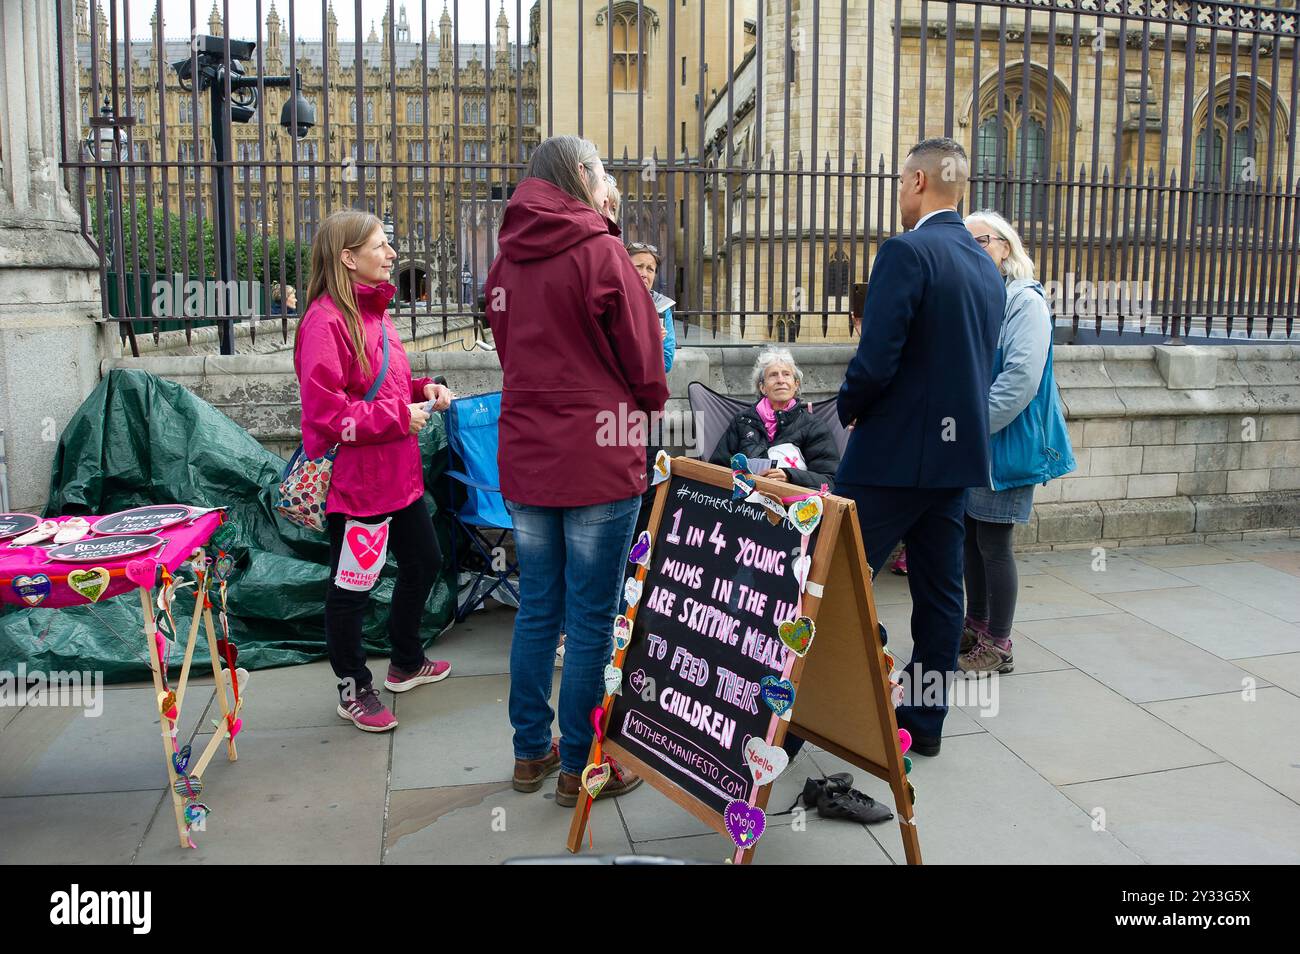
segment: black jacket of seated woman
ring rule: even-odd
[[[765,476],[812,489],[819,489],[823,484],[833,491],[833,479],[841,458],[834,437],[826,424],[813,416],[806,405],[798,401],[798,390],[802,382],[802,374],[786,349],[761,353],[754,369],[755,385],[761,397],[756,404],[737,413],[714,449],[709,461],[729,467],[732,456],[738,453],[754,458],[778,458],[783,445],[793,445],[803,460],[803,467],[781,464]],[[774,418],[775,430],[769,437],[770,424],[764,421],[764,416]],[[779,453],[769,453],[776,447]]]

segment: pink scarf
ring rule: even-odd
[[[756,411],[764,425],[769,441],[774,440],[778,425],[776,418],[776,411],[772,406],[768,398],[764,397],[756,404]]]

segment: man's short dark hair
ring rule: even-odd
[[[940,174],[940,178],[949,184],[956,193],[964,192],[966,184],[969,179],[969,163],[966,151],[958,141],[949,137],[934,137],[923,140],[911,148],[906,156],[908,160],[915,158],[918,164],[928,170],[943,169],[951,169],[951,175]]]

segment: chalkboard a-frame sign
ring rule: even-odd
[[[730,837],[724,812],[733,799],[765,812],[772,779],[751,771],[744,752],[751,737],[778,748],[789,730],[890,784],[908,863],[922,863],[891,697],[888,667],[881,649],[869,571],[852,500],[823,496],[823,517],[808,540],[811,565],[798,564],[805,538],[788,518],[774,524],[762,506],[733,499],[731,470],[681,457],[671,460],[671,478],[659,485],[649,526],[652,545],[647,566],[628,565],[641,585],[641,595],[625,614],[632,619],[631,641],[611,661],[622,673],[620,691],[604,698],[602,727],[593,743],[589,764],[608,753],[628,765],[649,784],[719,833]],[[816,634],[803,657],[793,655],[778,638],[779,623],[794,618],[803,576],[801,614],[813,622]],[[580,848],[592,803],[581,791],[567,842],[570,852]],[[790,484],[755,478],[755,490],[777,499],[801,492]],[[794,701],[782,719],[763,695],[781,707],[786,696]],[[736,850],[734,861],[750,863],[755,847]]]

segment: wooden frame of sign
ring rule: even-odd
[[[879,641],[879,624],[871,586],[871,578],[853,500],[827,494],[802,600],[802,614],[815,622],[816,635],[806,655],[796,658],[788,679],[795,685],[795,702],[788,721],[778,720],[772,744],[780,746],[788,730],[890,784],[908,864],[921,864],[921,853],[892,701],[889,673]],[[722,814],[662,772],[660,768],[608,735],[613,705],[606,695],[600,732],[593,741],[589,765],[609,753],[634,770],[648,783],[712,829],[728,837]],[[671,479],[659,485],[648,528],[652,541],[658,541],[660,524],[668,504],[669,487],[682,479],[731,491],[734,474],[725,468],[678,456],[671,461]],[[593,800],[581,790],[566,845],[572,853],[580,849]],[[776,499],[796,495],[802,487],[755,477],[755,490]],[[750,793],[752,806],[766,811],[771,782]],[[755,848],[736,851],[735,861],[750,864]],[[615,653],[614,664],[622,669],[629,648]],[[647,566],[637,567],[637,580],[646,580]],[[633,646],[644,627],[634,627]]]
[[[204,624],[215,689],[223,718],[197,760],[185,768],[185,775],[200,780],[222,743],[226,743],[228,761],[237,761],[236,741],[230,735],[231,720],[239,719],[246,695],[241,692],[239,700],[233,703],[233,682],[238,679],[237,673],[223,668],[207,590],[206,570],[195,572],[196,600],[189,627],[180,674],[174,690],[177,715],[173,720],[158,712],[169,794],[172,801],[180,848],[193,847],[184,814],[186,801],[176,790],[176,783],[182,776],[176,772],[172,757],[175,751],[174,732],[178,727],[197,639],[200,622]],[[149,652],[152,679],[156,696],[163,695],[162,662],[153,634],[158,629],[154,608],[155,588],[142,586],[138,591],[142,609],[145,638]]]

